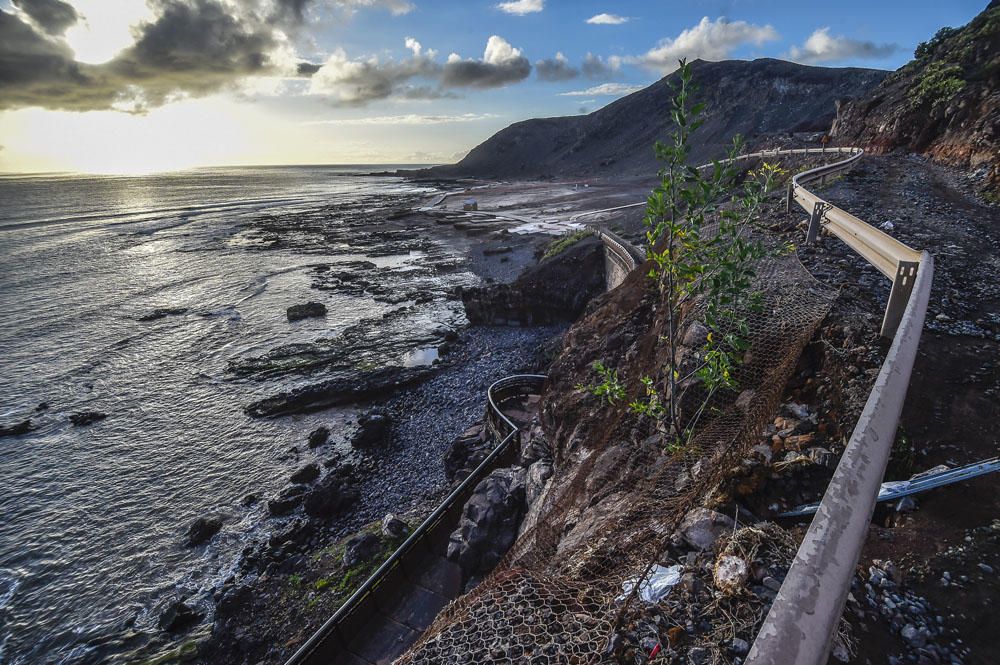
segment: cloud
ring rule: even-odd
[[[369,125],[430,125],[460,123],[473,122],[491,119],[499,116],[489,113],[467,113],[455,115],[425,115],[413,114],[386,116],[371,116],[358,118],[340,119],[335,119],[305,122],[304,125],[344,125],[348,126]]]
[[[413,57],[400,61],[382,61],[374,57],[366,59],[350,59],[343,49],[336,49],[312,77],[310,83],[309,94],[328,97],[333,103],[343,105],[363,105],[371,101],[396,96],[406,96],[408,92],[414,98],[414,87],[409,85],[409,81],[415,78],[435,78],[441,73],[440,65],[434,62],[431,56],[420,53],[419,49],[411,49],[414,53]],[[427,88],[427,97],[435,94],[431,88]]]
[[[451,54],[444,66],[441,81],[445,87],[496,88],[523,80],[531,74],[531,64],[518,49],[501,37],[494,35],[488,39],[483,58],[479,60],[463,59],[455,53]]]
[[[186,96],[201,96],[236,86],[242,78],[255,75],[295,75],[297,65],[287,34],[296,28],[304,1],[251,2],[235,5],[227,0],[148,0],[154,18],[134,27],[135,42],[103,65],[80,64],[65,41],[38,32],[18,16],[0,10],[0,84],[4,89],[0,109],[32,106],[75,111],[114,109],[137,113]]]
[[[622,59],[614,55],[607,60],[588,52],[581,66],[581,70],[584,76],[591,79],[596,79],[605,78],[616,73],[620,68]]]
[[[696,26],[684,30],[676,38],[665,38],[643,55],[627,58],[625,61],[667,74],[677,69],[679,59],[684,58],[693,59],[722,60],[727,59],[736,48],[748,44],[758,45],[779,39],[777,31],[770,25],[758,25],[740,21],[730,21],[724,18],[719,18],[713,21],[704,16]]]
[[[358,9],[377,8],[388,10],[394,15],[403,15],[412,11],[415,7],[413,3],[406,0],[334,0],[333,5],[339,7],[353,11]],[[302,4],[310,0],[289,0]]]
[[[456,54],[451,54],[444,63],[438,62],[436,50],[426,49],[414,37],[407,37],[404,42],[411,55],[403,60],[386,60],[375,57],[352,59],[341,49],[336,49],[312,75],[308,92],[313,95],[324,96],[335,105],[360,106],[376,100],[391,98],[414,99],[432,99],[456,96],[451,88],[496,88],[522,80],[530,74],[531,65],[518,49],[502,38],[495,35],[489,38],[482,59],[464,59]],[[300,72],[306,73],[315,66],[304,63],[297,66]]]
[[[620,25],[630,21],[629,17],[606,13],[601,13],[596,15],[595,15],[586,20],[586,24],[597,25]]]
[[[842,36],[830,36],[828,26],[816,30],[809,36],[801,47],[793,46],[785,56],[792,61],[806,64],[861,59],[877,59],[886,57],[899,50],[899,46],[895,44],[877,44],[873,42],[856,40]]]
[[[569,65],[569,61],[561,52],[557,52],[554,58],[550,59],[540,60],[535,63],[535,67],[539,80],[554,82],[570,80],[579,76],[580,72],[576,69]]]
[[[638,85],[632,85],[620,83],[605,83],[582,90],[559,93],[562,96],[578,96],[582,97],[597,96],[620,96],[630,94],[644,88],[646,86]]]
[[[79,15],[73,6],[61,0],[13,0],[13,5],[22,11],[45,32],[51,35],[60,35],[79,20]]]
[[[505,13],[522,16],[531,13],[535,13],[543,11],[544,7],[544,0],[514,0],[500,3],[496,7]]]

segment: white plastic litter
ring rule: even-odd
[[[639,598],[648,603],[657,603],[669,593],[672,588],[680,581],[683,568],[679,563],[668,567],[657,565],[653,568],[647,580],[640,586],[638,594]],[[636,580],[629,580],[623,583],[623,594],[616,599],[623,602],[631,593],[635,584]]]
[[[879,229],[880,228],[885,231],[891,231],[894,229],[894,225],[892,222],[886,221],[879,225]]]

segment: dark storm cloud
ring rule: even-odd
[[[535,67],[537,75],[540,80],[554,82],[570,80],[576,78],[581,73],[577,69],[571,66],[566,58],[560,52],[555,58],[540,60],[535,63]]]
[[[322,65],[308,62],[300,62],[297,66],[297,74],[306,77],[311,76],[317,72],[322,68]]]
[[[478,60],[464,60],[447,62],[444,66],[441,81],[444,86],[449,87],[493,88],[505,86],[526,79],[530,74],[532,66],[526,58],[520,57],[499,64]]]
[[[156,18],[135,28],[136,42],[103,65],[91,65],[75,62],[71,50],[62,42],[40,34],[16,15],[0,11],[0,109],[31,106],[80,111],[116,108],[138,112],[163,104],[178,95],[205,95],[232,85],[247,75],[276,73],[271,54],[282,44],[279,30],[299,22],[307,0],[280,0],[266,5],[252,0],[244,0],[235,8],[218,0],[150,0]]]
[[[13,0],[13,5],[23,11],[37,24],[50,35],[59,35],[78,21],[79,16],[73,6],[61,0]]]
[[[615,72],[615,68],[610,65],[599,56],[588,53],[585,58],[581,66],[581,70],[584,76],[591,79],[602,79],[606,78]]]

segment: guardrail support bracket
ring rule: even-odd
[[[831,206],[823,202],[817,202],[814,206],[809,222],[806,239],[806,244],[811,244],[817,239],[824,213]]]
[[[898,327],[911,294],[919,266],[918,262],[899,261],[895,278],[893,282],[881,329],[881,336],[892,339]]]

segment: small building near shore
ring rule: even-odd
[[[463,211],[478,211],[478,203],[476,199],[472,198],[464,199],[463,206]]]

